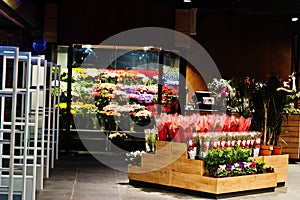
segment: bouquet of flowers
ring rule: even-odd
[[[138,112],[134,113],[132,113],[132,117],[134,122],[138,125],[141,126],[145,126],[151,123],[151,112],[145,109],[143,110],[139,110]]]
[[[219,79],[214,78],[212,82],[207,85],[210,92],[212,92],[212,95],[215,99],[215,101],[217,105],[222,105],[227,98],[228,98],[229,94],[232,89],[228,81],[224,79]]]

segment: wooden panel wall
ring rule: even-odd
[[[300,128],[300,115],[290,115],[287,119],[285,115],[283,118],[282,126],[283,132],[280,137],[279,144],[277,144],[283,147],[282,153],[285,154],[289,154],[289,158],[294,159],[299,159],[299,152],[300,144],[299,146]]]
[[[220,18],[216,19],[198,16],[198,26],[197,35],[193,37],[196,40],[207,50],[219,69],[223,78],[242,77],[248,76],[260,80],[264,80],[269,73],[278,73],[282,79],[286,80],[290,72],[291,60],[291,54],[292,34],[285,23],[258,21],[243,21],[224,19]]]

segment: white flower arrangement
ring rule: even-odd
[[[97,77],[99,74],[99,70],[95,68],[87,68],[86,70],[86,74],[91,77]]]
[[[110,133],[108,137],[110,140],[118,138],[124,139],[128,137],[127,136],[125,133],[115,132],[117,133]]]
[[[151,117],[151,113],[153,112],[146,110],[142,110],[138,111],[135,115],[135,117],[146,117],[144,118],[148,117]]]
[[[137,160],[141,158],[142,154],[146,153],[146,152],[142,150],[143,151],[136,150],[138,151],[133,151],[129,153],[126,153],[126,156],[125,161],[130,162],[136,161]]]

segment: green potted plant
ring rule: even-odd
[[[284,109],[292,102],[289,96],[295,93],[295,91],[287,89],[280,87],[281,82],[278,76],[272,73],[268,78],[266,82],[261,82],[256,84],[253,95],[252,102],[254,107],[253,124],[256,130],[263,132],[262,138],[263,142],[261,147],[262,151],[266,145],[269,150],[268,156],[271,154],[271,150],[269,146],[277,146],[278,141],[279,137],[282,132],[281,128],[283,113],[284,115]]]
[[[215,148],[208,151],[206,157],[204,158],[206,173],[208,173],[213,177],[221,177],[226,176],[229,174],[233,174],[242,175],[242,171],[244,174],[244,171],[239,170],[240,168],[235,169],[232,167],[234,164],[246,162],[249,158],[251,153],[251,149],[249,148],[242,148],[238,146],[234,147],[220,148]]]

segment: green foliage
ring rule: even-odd
[[[278,138],[282,131],[281,129],[282,119],[284,113],[286,108],[289,108],[291,103],[295,102],[296,98],[295,93],[296,92],[279,87],[281,82],[277,75],[273,74],[268,77],[267,81],[259,83],[257,83],[254,91],[252,100],[253,106],[255,111],[253,115],[252,128],[258,131],[263,131],[264,133],[263,140],[264,138],[264,144],[277,145]]]
[[[251,117],[252,117],[252,113],[254,112],[253,107],[250,100],[253,96],[253,92],[255,87],[254,79],[250,80],[250,79],[251,78],[247,77],[243,79],[239,78],[233,78],[228,82],[231,86],[232,90],[230,92],[227,103],[227,111],[237,113],[246,118]]]
[[[215,148],[208,151],[206,157],[204,158],[205,164],[207,168],[210,168],[210,166],[215,165],[233,164],[237,162],[244,162],[248,160],[251,154],[252,149],[250,148],[241,148],[240,146],[237,146],[233,147],[229,147],[221,149],[222,148]]]
[[[207,86],[209,90],[212,94],[212,95],[215,99],[216,104],[222,104],[222,102],[228,98],[228,95],[231,90],[232,90],[230,85],[228,81],[224,79],[218,79],[214,78],[212,82],[208,83]]]
[[[236,146],[234,147],[229,147],[221,149],[222,148],[215,148],[211,150],[207,151],[207,155],[204,159],[206,170],[207,173],[214,177],[219,176],[227,176],[228,174],[241,175],[246,174],[250,174],[257,171],[256,167],[256,163],[250,160],[249,159],[252,149],[250,148],[241,148],[240,146]]]

